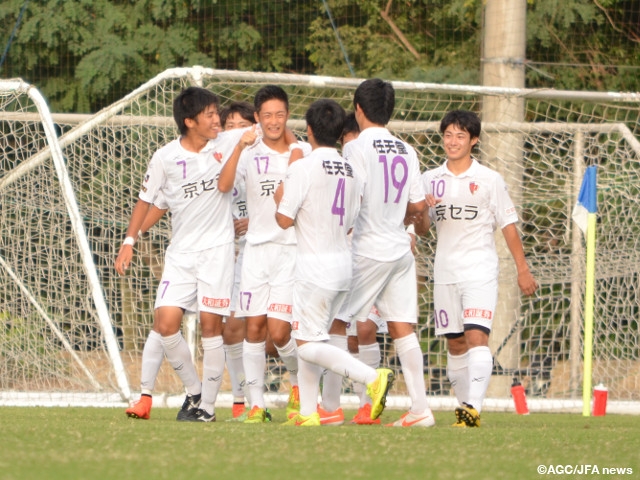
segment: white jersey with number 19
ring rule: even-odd
[[[409,145],[391,134],[385,127],[370,127],[362,131],[358,138],[346,144],[343,152],[345,157],[354,167],[364,182],[364,191],[361,210],[356,220],[353,232],[353,254],[384,262],[396,261],[410,251],[410,237],[405,233],[404,220],[408,203],[416,203],[425,199],[420,177],[419,164],[415,150]]]

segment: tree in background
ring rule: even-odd
[[[302,2],[290,0],[218,0],[211,2],[192,0],[31,0],[0,72],[4,78],[20,77],[40,88],[56,112],[94,112],[118,99],[167,68],[197,65],[225,69],[331,75],[367,77],[376,76],[398,80],[464,84],[479,84],[482,50],[483,0],[323,0]],[[527,87],[590,90],[640,90],[640,5],[634,0],[528,0],[527,27]],[[25,0],[7,0],[0,3],[0,45],[7,45]]]

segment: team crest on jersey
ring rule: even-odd
[[[478,190],[479,186],[476,182],[470,182],[469,185],[469,189],[472,195]]]
[[[213,157],[220,163],[223,157],[222,153],[218,152],[214,152]]]

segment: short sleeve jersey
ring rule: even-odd
[[[295,233],[292,229],[282,230],[275,221],[276,206],[273,196],[278,185],[284,180],[287,170],[290,156],[289,152],[280,153],[270,148],[260,140],[257,144],[244,150],[238,164],[236,176],[236,183],[243,181],[246,191],[247,210],[250,220],[246,238],[247,243],[254,245],[270,242],[285,245],[292,245],[296,243]],[[305,155],[311,152],[310,144],[301,143]]]
[[[516,210],[507,190],[506,184],[499,173],[484,166],[474,160],[468,170],[457,177],[448,169],[446,163],[439,167],[423,174],[423,184],[426,192],[441,200],[435,207],[429,209],[430,218],[436,229],[437,241],[434,268],[434,281],[438,284],[447,284],[497,277],[498,273],[498,258],[496,250],[494,233],[497,227],[501,229],[510,224],[518,221]]]
[[[234,237],[231,209],[231,193],[221,193],[216,186],[221,168],[230,156],[244,129],[220,133],[216,139],[210,140],[200,152],[192,152],[183,148],[178,138],[160,149],[153,155],[144,178],[139,197],[143,201],[167,208],[171,211],[171,222],[172,238],[168,248],[175,252],[195,252],[232,242]]]
[[[330,290],[340,291],[349,289],[352,274],[351,253],[346,235],[353,225],[360,206],[361,185],[351,165],[339,155],[335,148],[317,148],[308,156],[295,162],[289,167],[284,184],[284,193],[277,212],[295,220],[294,224],[297,241],[296,265],[295,278]]]
[[[244,182],[236,182],[232,194],[232,213],[233,219],[240,219],[247,218],[248,216],[245,187]],[[246,240],[246,234],[241,236],[240,236],[238,240],[240,244],[244,244]]]
[[[364,189],[361,209],[355,223],[353,234],[353,253],[379,261],[388,262],[399,259],[410,251],[410,237],[405,233],[404,220],[408,203],[415,203],[424,200],[424,193],[420,178],[419,164],[415,150],[405,142],[393,136],[385,127],[371,127],[362,131],[358,138],[346,144],[344,150],[344,155],[364,181]]]

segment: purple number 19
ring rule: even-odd
[[[340,221],[339,225],[343,227],[343,221],[345,213],[344,203],[345,189],[345,178],[339,178],[331,211],[332,215],[337,215],[340,217]]]
[[[385,193],[384,202],[388,204],[389,198],[389,178],[391,178],[391,182],[393,186],[397,191],[397,194],[393,203],[399,203],[405,185],[408,177],[408,168],[405,159],[401,156],[395,156],[391,162],[389,167],[386,155],[379,155],[379,163],[383,163],[384,173]],[[398,177],[398,166],[401,170],[401,175]]]

